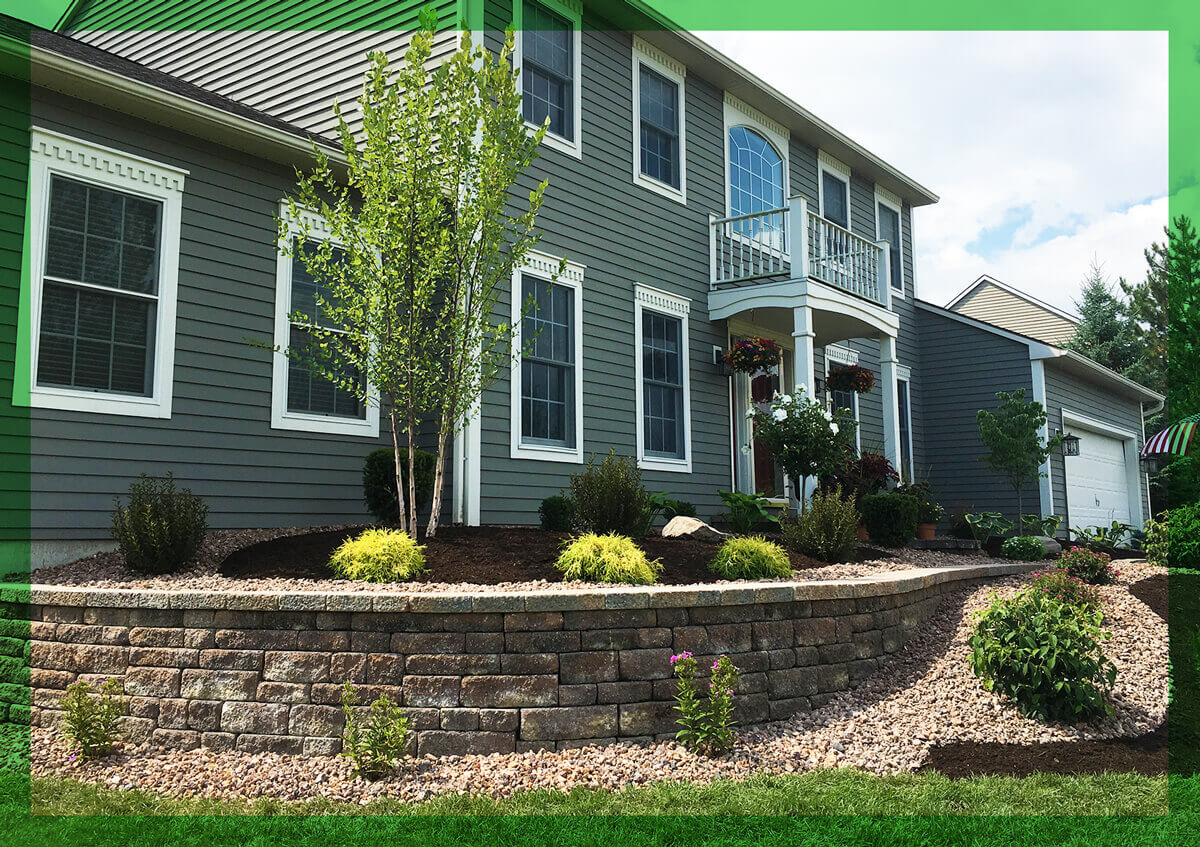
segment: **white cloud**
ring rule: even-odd
[[[1143,248],[1160,237],[1167,218],[1167,41],[1165,32],[715,32],[698,34],[764,79],[940,196],[940,203],[917,210],[915,223],[918,294],[939,304],[984,272],[1068,309],[1093,256],[1113,275],[1140,281],[1144,273]]]

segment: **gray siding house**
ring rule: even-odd
[[[437,5],[443,21],[464,20],[494,49],[509,22],[517,23],[520,81],[530,122],[551,121],[545,150],[515,192],[549,178],[537,253],[515,274],[504,309],[516,316],[525,294],[538,292],[538,343],[488,390],[455,446],[449,518],[468,524],[536,523],[539,500],[564,488],[592,453],[636,456],[647,487],[691,500],[708,519],[722,512],[719,489],[761,492],[781,502],[796,495],[749,431],[745,411],[777,390],[819,392],[829,367],[855,362],[876,372],[878,388],[854,400],[862,447],[886,454],[908,477],[929,478],[946,507],[1000,508],[1008,494],[979,464],[974,415],[997,391],[1026,386],[1052,406],[1052,426],[1140,435],[1141,403],[1157,402],[1151,393],[1038,342],[930,306],[915,298],[913,210],[938,201],[933,193],[685,31],[672,30],[638,4],[582,4],[577,0],[445,0]],[[390,440],[385,417],[290,369],[286,358],[249,342],[289,343],[288,312],[313,284],[277,250],[277,215],[313,142],[329,148],[329,104],[356,97],[368,48],[401,52],[419,4],[353,0],[328,5],[314,24],[308,2],[255,3],[279,32],[246,32],[210,24],[194,6],[79,0],[54,33],[34,32],[29,235],[32,251],[21,320],[29,355],[17,362],[14,401],[29,405],[33,421],[33,533],[36,561],[63,560],[105,542],[113,499],[140,473],[173,473],[209,502],[214,527],[320,525],[366,520],[359,479],[365,454]],[[780,374],[727,377],[717,359],[737,338],[772,337],[786,350]],[[1039,495],[1045,512],[1082,504],[1083,476],[1058,460]],[[439,42],[439,57],[454,49],[460,38],[452,27]],[[567,269],[547,291],[544,281],[561,258]]]

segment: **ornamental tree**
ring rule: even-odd
[[[1002,402],[995,412],[981,409],[977,413],[977,421],[980,437],[990,453],[980,458],[994,471],[1004,476],[1017,494],[1019,533],[1024,533],[1022,487],[1042,477],[1041,467],[1053,451],[1061,445],[1062,435],[1058,433],[1043,443],[1040,430],[1047,424],[1047,413],[1038,401],[1025,401],[1025,388],[1009,392],[999,392],[994,396]]]
[[[850,411],[843,409],[829,411],[820,401],[803,396],[804,386],[798,386],[796,395],[775,394],[768,409],[752,409],[747,415],[753,419],[755,436],[765,444],[773,458],[793,482],[799,481],[799,496],[802,512],[806,510],[805,493],[808,478],[833,475],[841,466],[847,449],[853,450],[857,423]]]
[[[499,295],[538,237],[533,228],[547,183],[543,180],[523,199],[515,197],[511,187],[536,157],[546,126],[527,133],[511,59],[515,38],[510,30],[498,58],[462,32],[459,51],[432,69],[428,68],[437,24],[436,13],[426,8],[400,69],[393,72],[384,53],[372,53],[359,104],[363,131],[355,135],[335,103],[344,167],[331,165],[328,156],[314,145],[315,168],[300,176],[295,196],[287,201],[290,221],[280,222],[285,246],[320,284],[315,315],[292,318],[310,327],[311,343],[286,353],[365,403],[379,402],[388,408],[395,448],[403,434],[408,446],[408,491],[403,488],[398,448],[396,472],[401,527],[416,534],[415,441],[422,420],[436,419],[437,450],[428,537],[437,531],[452,436],[461,429],[485,387],[508,361],[513,326],[494,319]],[[312,212],[323,219],[329,237],[312,240]]]

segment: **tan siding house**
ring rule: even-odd
[[[953,311],[1047,343],[1064,344],[1073,336],[1078,322],[1074,317],[984,274],[946,306]]]

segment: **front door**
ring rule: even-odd
[[[767,448],[755,434],[752,438],[753,479],[754,491],[768,497],[784,497],[782,475]],[[764,410],[769,407],[773,395],[781,389],[780,378],[777,373],[755,375],[749,380],[750,400],[755,408]]]
[[[765,447],[754,435],[752,422],[747,417],[747,411],[753,408],[764,409],[768,407],[775,392],[784,390],[790,366],[791,351],[785,349],[781,368],[775,373],[735,374],[732,379],[731,413],[734,423],[733,463],[737,490],[746,493],[759,493],[771,498],[781,498],[785,496],[784,477]]]

